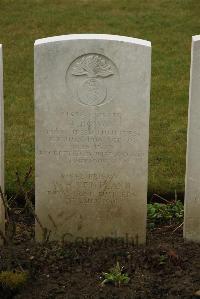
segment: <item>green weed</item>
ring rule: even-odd
[[[106,273],[104,271],[103,273],[104,281],[103,279],[102,285],[107,284],[105,283],[110,283],[115,285],[116,286],[121,286],[123,284],[128,284],[128,283],[130,279],[127,274],[123,273],[122,272],[123,268],[121,267],[120,266],[118,261],[116,265],[116,266],[110,269],[110,271]]]
[[[18,272],[6,271],[2,271],[0,274],[0,285],[1,285],[3,289],[17,290],[20,288],[27,282],[28,276],[27,272]]]
[[[155,227],[155,225],[166,224],[170,224],[173,222],[181,222],[183,221],[184,211],[184,207],[182,202],[178,200],[171,203],[166,204],[160,203],[151,203],[147,205],[147,216],[150,229]]]

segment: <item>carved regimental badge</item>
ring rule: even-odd
[[[116,67],[112,61],[108,58],[100,54],[86,54],[79,57],[73,61],[67,71],[67,82],[72,93],[75,98],[81,103],[85,105],[93,106],[97,106],[109,102],[116,96],[117,92],[116,93],[117,86],[118,72]]]

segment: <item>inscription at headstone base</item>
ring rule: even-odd
[[[43,226],[51,231],[50,238],[55,239],[64,238],[73,242],[77,237],[87,238],[124,237],[128,236],[139,243],[144,243],[146,236],[146,206],[148,161],[150,86],[151,62],[151,44],[147,41],[126,37],[107,35],[84,34],[55,37],[42,39],[35,42],[35,101],[36,143],[36,212]],[[36,222],[36,240],[42,240],[41,228]]]
[[[190,86],[189,107],[188,130],[187,151],[186,174],[185,199],[185,206],[184,229],[184,237],[186,240],[200,242],[200,153],[199,149],[200,143],[200,35],[198,36],[193,36],[192,41],[191,65],[190,78]]]
[[[3,52],[1,43],[0,45],[0,185],[3,192],[4,190],[4,114],[3,95]],[[1,197],[0,198],[0,229],[3,234],[5,230],[5,221],[4,208],[3,203]],[[0,243],[2,243],[4,241],[0,239]]]

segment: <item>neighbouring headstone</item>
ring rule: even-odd
[[[55,239],[64,238],[73,242],[79,238],[88,239],[109,237],[130,239],[141,244],[145,242],[146,234],[146,208],[148,164],[149,121],[150,99],[151,45],[148,41],[119,36],[91,34],[52,37],[35,41],[35,96],[36,146],[36,213],[42,225],[36,224],[36,239],[41,241],[43,232],[41,225],[51,231],[50,238]]]
[[[191,69],[190,76],[190,85],[189,108],[188,130],[187,151],[186,174],[185,201],[185,206],[184,229],[184,238],[188,240],[200,242],[200,35],[198,36],[193,36],[192,41]]]
[[[0,185],[2,189],[3,192],[4,190],[4,114],[3,95],[3,61],[2,46],[0,43]],[[1,197],[0,198],[0,229],[2,233],[4,233],[5,225],[5,221],[4,208],[3,203]],[[2,243],[2,239],[0,237],[0,243]]]

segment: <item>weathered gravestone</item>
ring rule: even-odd
[[[193,36],[192,41],[191,69],[190,78],[190,88],[189,109],[188,132],[188,136],[186,172],[185,206],[184,233],[185,240],[200,241],[200,35],[198,36]]]
[[[79,237],[84,238],[91,238],[118,237],[131,238],[141,243],[145,243],[146,227],[146,205],[148,161],[149,117],[150,96],[151,42],[120,36],[87,34],[85,35],[70,35],[43,39],[35,41],[35,108],[36,130],[36,213],[44,227],[51,231],[51,239],[58,239],[63,236],[68,240],[72,241]],[[42,233],[41,226],[36,224],[36,240],[42,240]]]
[[[3,191],[4,189],[4,116],[3,97],[3,61],[2,46],[0,43],[0,185],[2,189]],[[2,201],[1,196],[0,199],[0,229],[4,234],[5,222],[4,207]],[[0,243],[2,243],[2,239],[0,237]]]

